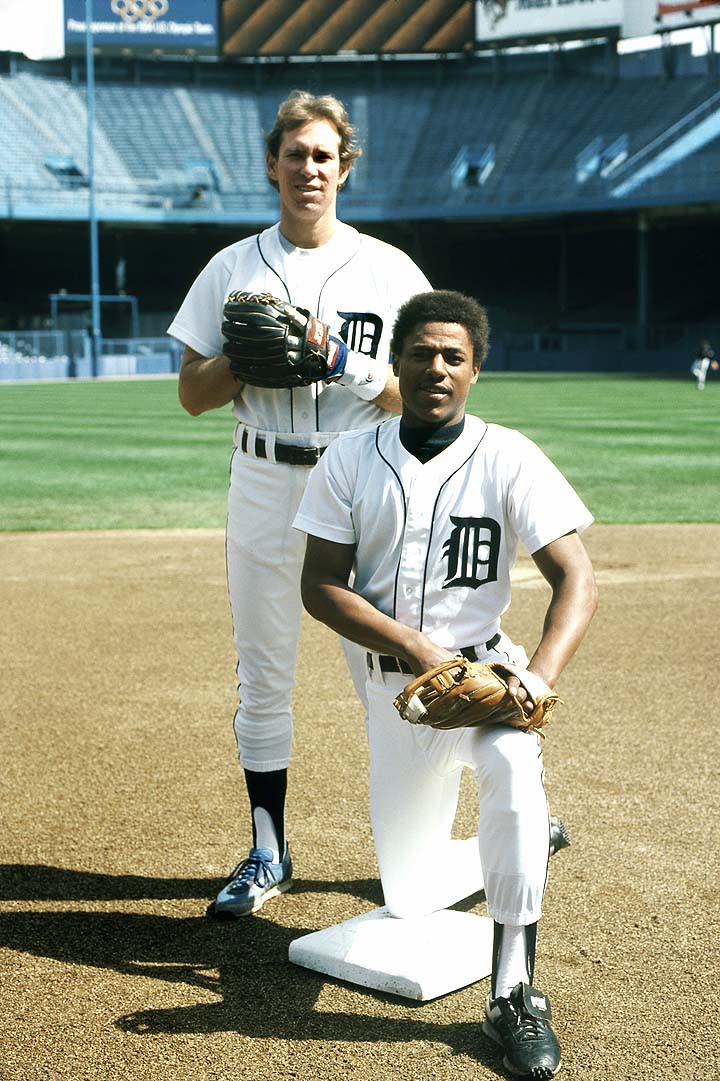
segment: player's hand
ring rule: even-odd
[[[524,712],[529,716],[532,712],[534,704],[527,690],[516,676],[510,676],[507,681],[508,691],[522,707]]]
[[[536,705],[535,700],[528,690],[522,683],[519,677],[514,675],[510,675],[507,680],[508,690],[522,707],[525,714],[531,716]],[[550,690],[551,686],[540,673],[528,668],[527,672],[535,676],[536,680],[542,680],[546,690]]]
[[[454,657],[455,653],[438,645],[420,631],[417,642],[413,644],[412,650],[407,653],[407,660],[411,667],[414,675],[419,676],[430,669],[442,664]]]

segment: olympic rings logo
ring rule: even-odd
[[[111,0],[111,10],[125,21],[131,23],[141,20],[145,22],[153,22],[165,15],[169,9],[169,0]]]

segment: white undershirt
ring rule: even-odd
[[[334,248],[340,250],[345,246],[340,230],[336,230],[331,240],[316,248],[303,248],[293,245],[278,231],[278,237],[281,253],[281,262],[282,276],[287,285],[291,297],[302,297],[302,307],[307,307],[313,314],[317,314],[319,304],[320,294],[328,275],[328,267],[335,264]]]

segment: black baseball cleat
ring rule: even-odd
[[[551,856],[562,849],[571,845],[571,840],[566,827],[562,819],[553,815],[550,819],[550,841],[549,852]]]
[[[508,998],[487,999],[486,1018],[482,1026],[483,1032],[501,1046],[504,1052],[503,1063],[507,1070],[514,1074],[529,1078],[533,1081],[549,1081],[561,1068],[561,1055],[559,1043],[550,1025],[551,1011],[549,997],[525,982],[515,985]]]

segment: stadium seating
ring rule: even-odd
[[[364,149],[339,204],[341,217],[416,250],[431,279],[482,291],[495,327],[490,366],[602,370],[602,365],[686,372],[688,350],[700,332],[718,341],[712,280],[712,237],[703,240],[692,280],[672,273],[686,251],[698,251],[692,231],[720,198],[720,88],[706,64],[677,49],[672,63],[649,53],[611,59],[603,47],[588,46],[560,53],[483,56],[296,58],[210,63],[103,60],[95,67],[95,204],[104,227],[102,282],[110,291],[126,255],[133,274],[132,289],[143,297],[143,346],[131,351],[123,340],[98,370],[176,370],[177,362],[161,339],[177,297],[215,244],[276,220],[278,198],[266,179],[264,139],[280,102],[294,87],[335,94],[346,103]],[[40,279],[10,281],[0,342],[0,379],[50,377],[50,360],[58,357],[77,375],[89,371],[87,345],[50,346],[13,337],[16,327],[45,327],[45,297],[60,287],[84,294],[87,286],[75,269],[85,258],[85,242],[73,224],[88,221],[87,96],[81,60],[34,64],[16,56],[0,67],[0,212],[17,251],[49,251],[48,266]],[[650,304],[642,313],[638,301],[638,213],[643,207],[682,219],[686,238],[675,240],[680,227],[653,229]],[[187,262],[169,255],[168,278],[141,280],[145,256],[139,237],[164,235],[172,252],[188,249]],[[276,30],[255,19],[252,3],[233,4],[236,15],[270,42]],[[316,33],[339,40],[348,31],[337,10]],[[466,238],[471,230],[482,230],[486,261],[477,265]],[[593,254],[582,276],[575,274],[588,232]],[[433,0],[432,11],[449,16],[453,4]],[[319,16],[326,0],[314,0],[308,9]],[[104,334],[120,333],[105,314]],[[701,217],[686,213],[696,203]]]
[[[182,218],[211,213],[221,220],[253,222],[273,214],[274,196],[265,179],[263,137],[279,100],[297,84],[334,92],[346,100],[361,129],[365,152],[344,200],[346,210],[359,220],[393,215],[433,217],[527,212],[554,207],[564,210],[617,206],[618,177],[628,177],[636,155],[713,96],[716,89],[702,72],[670,79],[630,66],[613,82],[582,57],[558,75],[541,66],[507,62],[501,72],[481,60],[331,63],[322,65],[274,64],[262,79],[253,65],[239,65],[231,73],[220,67],[197,82],[156,69],[147,81],[100,74],[96,82],[95,162],[101,210],[140,221],[160,208],[166,216]],[[21,63],[0,78],[0,174],[7,203],[0,216],[32,217],[38,205],[62,218],[80,214],[81,184],[48,168],[48,155],[65,155],[83,175],[87,169],[85,87],[68,78],[64,66],[38,68]],[[654,200],[662,196],[700,201],[716,190],[719,151],[715,142],[639,186]],[[494,166],[481,185],[452,183],[451,167],[465,149],[493,145]],[[606,145],[622,138],[626,157],[605,175],[598,169],[578,180],[577,159],[595,140]],[[197,185],[197,162],[205,163],[212,183]]]

